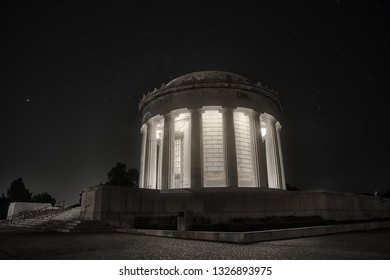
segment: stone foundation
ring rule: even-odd
[[[152,223],[173,223],[177,221],[179,212],[190,213],[195,222],[212,224],[227,223],[233,219],[240,218],[258,218],[288,216],[306,217],[319,216],[327,220],[345,221],[350,220],[370,220],[390,217],[390,199],[380,199],[368,196],[324,190],[306,191],[290,191],[255,188],[214,188],[169,190],[163,191],[147,189],[135,189],[127,187],[102,185],[86,188],[82,194],[81,215],[82,219],[91,220],[97,220],[111,224],[118,227],[135,227],[137,221],[144,219],[155,219]]]

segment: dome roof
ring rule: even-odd
[[[225,108],[238,108],[238,107],[251,109],[257,112],[265,112],[277,117],[282,110],[277,92],[265,86],[260,82],[253,81],[242,76],[233,73],[222,71],[199,71],[180,76],[161,86],[146,94],[144,94],[139,104],[139,112],[143,122],[150,118],[150,116],[163,115],[171,111],[187,108],[202,108],[208,106],[221,106]]]
[[[183,75],[176,78],[166,84],[167,87],[172,86],[178,86],[192,83],[223,82],[235,83],[244,84],[253,84],[252,81],[242,76],[233,73],[222,71],[201,71],[199,72],[195,72]]]

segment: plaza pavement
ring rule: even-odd
[[[67,259],[78,260],[88,260],[151,259],[260,259],[281,260],[298,259],[302,260],[319,259],[325,260],[360,259],[375,259],[390,260],[390,229],[354,232],[312,237],[247,244],[237,244],[168,238],[137,235],[122,233],[73,233],[45,232],[28,229],[17,229],[0,226],[0,259],[17,260],[63,260]]]

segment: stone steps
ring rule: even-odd
[[[15,227],[35,228],[43,229],[54,226],[54,225],[59,224],[66,222],[67,221],[62,220],[58,220],[42,219],[28,219],[26,220],[16,221],[11,224],[10,226]]]
[[[15,227],[28,228],[39,229],[47,231],[53,231],[70,233],[71,232],[106,232],[115,231],[114,227],[107,224],[104,224],[98,221],[86,220],[80,220],[80,207],[74,208],[54,216],[50,217],[45,217],[37,219],[28,219],[15,221],[9,226]]]
[[[12,227],[31,228],[40,229],[48,231],[69,232],[105,232],[114,231],[115,228],[107,224],[100,223],[99,221],[72,220],[47,220],[45,221],[36,219],[35,221],[31,220],[22,221],[16,222],[11,225]]]
[[[35,219],[28,219],[26,220],[16,221],[11,224],[12,227],[18,227],[35,228],[40,228],[41,225],[46,223],[48,222],[47,220]]]

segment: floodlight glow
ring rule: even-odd
[[[158,129],[156,131],[156,137],[157,139],[161,139],[162,134],[162,130]]]
[[[263,127],[259,130],[261,130],[261,134],[263,138],[264,137],[266,136],[266,129],[267,128]]]

